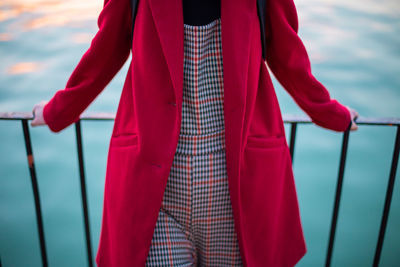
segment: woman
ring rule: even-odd
[[[72,74],[64,90],[59,90],[48,103],[44,101],[34,107],[35,118],[31,125],[47,124],[53,132],[58,132],[78,120],[79,116],[102,90],[123,65],[132,49],[132,59],[122,93],[110,142],[106,175],[102,228],[96,262],[100,266],[212,266],[294,266],[306,252],[295,189],[291,161],[278,102],[261,52],[260,29],[255,0],[187,1],[139,0],[132,45],[130,41],[131,19],[128,0],[107,0],[99,19],[99,30],[89,48]],[[297,15],[293,0],[268,0],[267,4],[266,31],[267,40],[266,61],[279,81],[317,125],[334,131],[357,130],[354,118],[359,114],[330,97],[325,87],[313,77],[306,51],[297,33],[298,27]]]

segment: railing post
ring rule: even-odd
[[[294,158],[294,154],[295,140],[296,136],[297,124],[296,122],[292,122],[291,124],[291,128],[290,143],[290,152],[292,160],[292,164],[293,164]]]
[[[400,142],[400,126],[397,126],[397,130],[394,148],[390,173],[389,180],[387,188],[385,201],[383,214],[382,216],[381,223],[378,240],[375,253],[373,265],[374,267],[378,267],[380,259],[387,223],[391,202],[394,185],[399,156]]]
[[[329,267],[331,263],[332,253],[335,236],[337,221],[338,214],[340,203],[344,173],[344,170],[346,159],[348,145],[349,135],[350,130],[348,129],[343,133],[343,137],[341,153],[339,169],[337,185],[336,189],[335,200],[331,225],[327,255],[325,266]]]
[[[75,124],[76,136],[78,155],[79,165],[80,183],[81,189],[82,205],[84,217],[85,234],[86,238],[87,254],[88,263],[90,267],[93,267],[92,251],[91,244],[90,231],[87,199],[86,188],[84,168],[83,151],[82,141],[81,126],[81,120],[78,120]]]
[[[30,136],[29,130],[28,123],[27,119],[21,119],[24,136],[24,139],[26,150],[31,180],[32,187],[34,196],[36,216],[37,220],[37,224],[39,236],[42,263],[44,267],[48,267],[47,255],[44,234],[44,229],[42,219],[42,215],[40,201],[38,182],[37,181],[33,155]]]

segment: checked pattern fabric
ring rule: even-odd
[[[182,115],[180,135],[172,166],[169,175],[146,263],[146,266],[242,266],[237,237],[235,231],[226,170],[224,118],[223,107],[224,102],[221,33],[221,18],[204,25],[192,25],[184,24],[184,85],[182,105]]]

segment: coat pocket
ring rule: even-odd
[[[110,142],[110,147],[120,147],[137,146],[138,144],[138,135],[135,133],[130,133],[128,134],[123,134],[116,136],[112,136]]]
[[[262,149],[278,147],[284,146],[286,143],[286,139],[284,135],[279,135],[281,136],[248,136],[246,146],[247,149]]]
[[[245,246],[250,248],[247,255],[248,261],[253,263],[253,266],[292,266],[305,254],[306,248],[300,217],[300,213],[290,155],[290,151],[281,137],[275,138],[257,138],[251,138],[243,155],[239,182],[240,202],[244,228],[244,240]]]

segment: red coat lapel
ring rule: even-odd
[[[249,0],[221,0],[221,20],[222,42],[224,76],[225,100],[226,106],[230,108],[243,107],[244,104],[246,79],[250,49],[250,44],[247,40],[250,38],[253,9],[257,6]],[[183,58],[184,54],[183,41],[183,10],[181,0],[149,0],[149,3],[165,57],[170,73],[175,92],[176,100],[181,109],[183,82]]]

